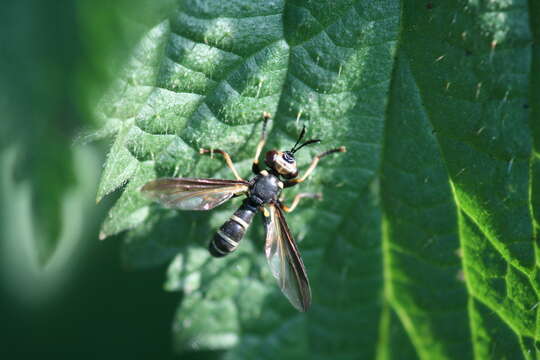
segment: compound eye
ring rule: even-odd
[[[289,152],[284,152],[283,154],[283,158],[286,162],[290,164],[294,163],[295,160],[293,155]]]
[[[277,154],[278,153],[274,150],[272,150],[267,152],[265,158],[265,162],[269,167],[273,167],[275,162],[275,158]]]

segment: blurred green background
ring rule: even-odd
[[[170,325],[179,295],[163,292],[164,268],[141,272],[129,272],[121,267],[119,256],[119,242],[112,238],[105,242],[97,241],[98,226],[111,202],[95,205],[95,193],[107,144],[74,145],[73,139],[93,125],[91,109],[114,75],[116,65],[122,61],[145,24],[159,18],[159,9],[154,9],[151,1],[2,1],[0,16],[0,236],[0,318],[2,322],[1,357],[6,358],[99,358],[171,358]]]

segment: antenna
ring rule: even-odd
[[[321,142],[321,140],[319,139],[312,139],[310,140],[309,140],[304,143],[297,148],[292,148],[294,149],[290,151],[293,153],[293,154],[299,150],[303,147],[310,144],[315,143]]]
[[[306,130],[306,129],[305,125],[304,125],[297,141],[290,151],[293,154],[305,146],[313,143],[317,143],[321,141],[320,139],[312,139],[305,142],[301,145],[298,148],[297,146],[305,134]]]
[[[297,140],[295,144],[290,151],[293,153],[296,151],[296,147],[301,140],[305,134],[306,127],[304,125],[298,139]]]

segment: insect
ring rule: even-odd
[[[294,146],[288,151],[269,150],[265,156],[266,169],[261,169],[259,158],[266,142],[267,135],[266,130],[270,115],[264,112],[262,132],[256,151],[252,166],[253,178],[247,181],[240,177],[228,153],[218,149],[213,150],[201,149],[200,154],[217,153],[222,155],[237,180],[201,178],[160,178],[149,182],[141,188],[142,193],[157,201],[166,207],[187,210],[211,210],[232,198],[243,194],[247,195],[239,209],[219,228],[209,246],[209,252],[215,257],[222,257],[234,252],[258,210],[262,212],[266,231],[265,252],[272,274],[277,280],[281,290],[295,308],[301,311],[307,311],[311,303],[311,292],[308,278],[302,259],[284,216],[284,212],[292,212],[302,198],[321,198],[321,194],[301,193],[296,196],[290,206],[286,206],[280,196],[284,188],[289,188],[305,181],[316,167],[320,159],[332,153],[345,152],[346,148],[340,147],[326,151],[314,157],[307,171],[300,178],[294,154],[306,145],[320,142],[319,138],[300,143],[305,134],[305,126],[302,130]]]

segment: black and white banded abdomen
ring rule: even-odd
[[[222,257],[236,250],[237,246],[244,235],[254,216],[257,211],[257,207],[251,204],[249,198],[243,201],[243,205],[232,215],[230,219],[221,226],[215,235],[209,246],[209,251],[212,256],[217,257]]]

